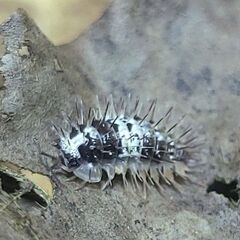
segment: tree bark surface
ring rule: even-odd
[[[240,170],[239,159],[239,119],[240,89],[239,56],[240,18],[238,1],[233,1],[226,8],[224,1],[195,1],[191,3],[187,1],[125,1],[115,0],[101,19],[93,25],[75,41],[65,46],[54,47],[23,10],[19,10],[6,20],[0,27],[0,122],[0,160],[9,162],[42,174],[49,174],[40,155],[38,146],[44,151],[56,156],[56,152],[51,145],[51,139],[48,135],[50,122],[61,123],[60,111],[71,112],[74,106],[75,97],[80,95],[88,106],[94,103],[95,94],[106,95],[113,93],[115,97],[125,97],[130,92],[139,96],[144,100],[157,97],[160,110],[158,116],[170,106],[174,106],[176,113],[187,113],[190,117],[196,133],[205,144],[202,155],[205,165],[197,168],[201,173],[193,176],[197,183],[183,186],[183,191],[181,195],[171,189],[166,189],[164,198],[152,188],[146,201],[124,189],[120,181],[116,181],[113,187],[101,192],[99,185],[89,185],[80,190],[76,190],[80,183],[76,181],[64,183],[64,187],[55,189],[53,201],[46,209],[22,198],[11,204],[1,211],[0,222],[0,239],[79,239],[84,240],[117,239],[240,239],[240,225],[239,208],[234,206],[222,195],[214,193],[206,193],[208,184],[218,175],[228,181],[238,178]],[[1,189],[1,203],[11,201],[10,197]],[[60,175],[60,181],[64,182],[67,178]],[[223,8],[225,13],[220,17]]]

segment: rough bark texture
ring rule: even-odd
[[[96,93],[105,94],[112,92],[117,96],[125,96],[129,92],[140,95],[142,99],[157,97],[161,109],[173,105],[177,111],[189,114],[199,137],[205,139],[203,159],[206,164],[198,169],[203,172],[195,176],[201,186],[194,184],[185,186],[181,196],[169,188],[165,199],[154,190],[150,191],[147,203],[132,194],[117,182],[112,189],[102,192],[98,186],[88,186],[78,191],[74,191],[80,183],[73,181],[66,184],[62,191],[56,190],[54,202],[46,209],[38,208],[34,203],[22,204],[18,207],[13,204],[3,211],[0,218],[0,238],[5,239],[172,239],[240,239],[240,225],[239,208],[232,205],[227,198],[215,193],[206,194],[207,186],[217,175],[227,180],[237,178],[240,171],[239,141],[240,131],[238,107],[240,103],[239,61],[240,51],[239,41],[240,35],[240,1],[226,2],[222,0],[208,1],[173,1],[115,0],[102,18],[77,40],[71,44],[57,48],[52,45],[23,11],[19,11],[11,16],[0,28],[0,69],[2,77],[0,79],[1,115],[0,154],[1,160],[10,161],[36,171],[47,173],[41,161],[34,139],[38,140],[42,149],[50,153],[55,154],[46,135],[50,120],[56,120],[61,110],[70,111],[75,95],[79,94],[90,106]]]

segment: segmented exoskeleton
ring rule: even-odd
[[[178,178],[187,179],[187,172],[189,171],[188,162],[192,160],[192,153],[194,138],[187,137],[191,133],[191,128],[186,129],[178,136],[173,136],[172,132],[177,126],[179,122],[166,129],[161,127],[162,122],[169,117],[172,110],[171,107],[164,116],[155,122],[153,118],[156,107],[156,100],[151,101],[150,106],[144,116],[141,116],[141,104],[139,100],[134,101],[133,107],[131,107],[133,101],[130,97],[125,101],[122,99],[115,104],[111,96],[106,103],[103,111],[98,100],[97,107],[91,108],[86,112],[82,101],[76,103],[77,118],[75,121],[66,116],[64,117],[68,124],[68,129],[64,129],[60,127],[52,126],[57,134],[55,145],[59,150],[59,155],[62,161],[62,167],[66,172],[71,172],[77,177],[88,183],[92,183],[101,182],[104,170],[108,179],[101,189],[105,189],[112,181],[116,174],[121,174],[125,186],[128,182],[128,175],[134,187],[139,188],[139,183],[143,183],[143,191],[146,192],[146,186],[153,184],[160,190],[163,183],[176,187]]]

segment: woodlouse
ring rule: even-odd
[[[128,184],[129,179],[137,190],[142,182],[144,195],[146,193],[146,189],[150,184],[155,185],[160,191],[163,183],[177,188],[178,183],[178,179],[188,180],[189,164],[193,159],[193,152],[195,137],[192,138],[191,128],[185,129],[180,135],[176,136],[172,135],[173,130],[178,127],[179,121],[167,129],[166,127],[160,127],[173,111],[171,107],[165,115],[155,122],[153,118],[156,107],[156,100],[152,100],[148,109],[145,115],[141,118],[142,106],[138,98],[134,102],[130,96],[128,100],[121,99],[116,103],[114,102],[112,96],[106,101],[104,110],[101,109],[99,99],[97,102],[97,107],[89,108],[87,112],[84,109],[85,107],[82,101],[76,103],[76,110],[77,116],[75,121],[66,116],[64,118],[68,124],[67,128],[58,127],[53,124],[53,128],[57,136],[54,142],[54,146],[58,148],[63,170],[72,173],[85,182],[92,183],[101,182],[104,171],[107,176],[107,180],[101,189],[104,189],[111,184],[116,174],[122,176],[124,185]]]

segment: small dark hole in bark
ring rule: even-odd
[[[207,189],[207,193],[215,191],[213,192],[215,192],[219,194],[222,194],[227,198],[232,201],[237,202],[238,202],[239,198],[239,190],[237,184],[238,186],[238,181],[235,179],[228,183],[223,179],[216,179],[210,184],[209,185]]]
[[[2,190],[8,193],[8,194],[12,194],[18,192],[21,188],[19,182],[13,177],[8,175],[8,174],[1,172],[0,171],[1,186]],[[33,190],[29,191],[31,192],[24,193],[21,197],[23,199],[33,202],[38,202],[41,206],[46,207],[47,205],[46,201]]]
[[[32,191],[26,193],[22,195],[22,198],[28,200],[30,202],[36,202],[40,204],[41,206],[46,207],[47,207],[47,205],[46,201],[33,190],[30,190]]]
[[[2,172],[0,172],[1,184],[1,186],[2,190],[10,194],[13,193],[18,192],[16,191],[20,190],[20,185],[19,183],[15,178],[8,175]]]

